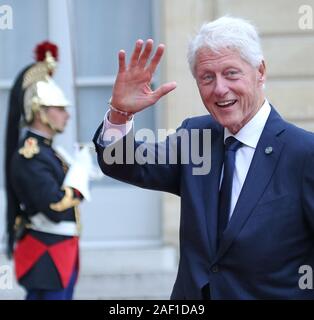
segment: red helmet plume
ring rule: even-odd
[[[55,44],[48,41],[45,41],[37,45],[34,51],[36,56],[35,57],[37,62],[44,61],[46,57],[46,53],[49,51],[54,59],[57,61],[58,59],[58,48]]]

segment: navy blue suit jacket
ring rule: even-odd
[[[209,115],[185,120],[181,126],[189,131],[193,129],[211,129],[211,169],[208,175],[192,175],[192,165],[149,164],[143,165],[119,164],[107,165],[103,159],[104,148],[97,143],[100,127],[94,136],[99,165],[105,174],[125,182],[146,188],[174,193],[181,197],[180,244],[180,258],[178,272],[171,299],[204,299],[204,288],[209,288],[211,299],[314,299],[314,290],[299,288],[299,268],[303,265],[314,267],[314,134],[310,133],[284,121],[273,108],[260,138],[242,190],[230,221],[224,234],[218,249],[216,248],[217,234],[217,211],[219,187],[223,160],[223,128]],[[272,153],[264,152],[267,147],[272,147]],[[169,138],[165,145],[169,147]],[[126,139],[119,142],[125,143]]]

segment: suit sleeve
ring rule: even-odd
[[[303,173],[302,196],[302,200],[304,211],[306,215],[306,217],[309,222],[312,231],[314,232],[314,151],[312,151],[307,157],[305,161]]]
[[[180,134],[187,125],[188,119],[183,122],[181,127],[173,134],[168,136],[165,141],[158,143],[148,143],[135,141],[132,129],[128,134],[118,141],[105,147],[99,144],[98,138],[103,126],[100,126],[96,132],[93,140],[95,144],[97,155],[99,165],[104,174],[121,181],[140,187],[155,190],[169,192],[180,196],[181,148],[181,143]]]
[[[25,206],[26,212],[32,211],[31,214],[39,212],[44,213],[51,221],[58,222],[63,219],[62,214],[70,212],[74,206],[78,205],[80,201],[74,190],[71,188],[66,188],[64,189],[60,186],[62,185],[53,172],[51,165],[44,159],[39,157],[35,157],[31,159],[26,159],[20,156],[17,161],[16,165],[12,166],[14,169],[12,175],[13,184],[21,202]]]

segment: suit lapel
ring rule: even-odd
[[[210,173],[202,177],[203,181],[203,190],[204,194],[203,196],[205,207],[206,216],[209,241],[211,248],[211,259],[213,259],[216,253],[217,235],[217,221],[218,199],[217,195],[219,192],[219,187],[222,167],[223,159],[223,154],[224,150],[223,143],[224,132],[222,127],[220,127],[219,130],[212,130],[212,134],[211,157],[211,168]]]
[[[224,233],[217,255],[216,259],[218,259],[225,253],[241,230],[247,220],[256,206],[270,180],[278,162],[283,146],[282,140],[278,139],[278,135],[284,130],[285,124],[276,111],[272,109],[255,151],[248,173],[243,186],[231,219]],[[272,152],[269,152],[270,147],[272,148]]]

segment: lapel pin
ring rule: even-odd
[[[270,154],[273,152],[273,148],[271,146],[267,146],[269,147],[266,147],[265,152],[265,154],[269,155]]]

